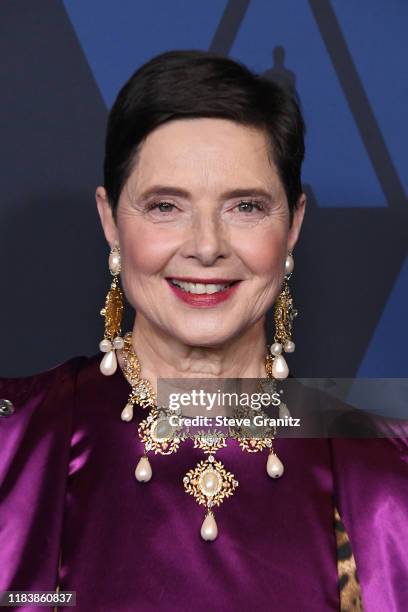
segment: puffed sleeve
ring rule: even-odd
[[[402,612],[407,610],[408,594],[408,421],[389,420],[375,418],[370,425],[371,432],[367,430],[367,436],[361,435],[354,438],[336,438],[331,441],[336,501],[352,547],[361,588],[364,612]],[[359,431],[362,435],[364,426]]]
[[[63,515],[75,394],[75,380],[79,365],[85,357],[76,357],[42,374],[18,379],[0,379],[0,500],[0,590],[55,590],[59,557],[59,548]]]

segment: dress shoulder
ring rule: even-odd
[[[55,384],[60,384],[71,378],[75,377],[81,365],[88,359],[83,356],[77,356],[70,359],[40,373],[22,377],[0,377],[0,399],[6,399],[12,403],[16,403],[23,404],[29,400],[31,396],[48,390]],[[17,413],[14,409],[13,414]]]
[[[408,420],[388,419],[381,417],[366,415],[360,412],[348,415],[344,428],[344,434],[353,432],[354,437],[338,437],[330,440],[333,468],[335,499],[353,550],[361,586],[364,609],[397,612],[405,608],[408,597],[408,501]]]
[[[75,399],[76,379],[79,371],[87,361],[87,357],[75,357],[47,371],[29,377],[0,379],[1,414],[0,419],[0,568],[0,590],[54,590],[57,572],[60,536],[63,514]]]

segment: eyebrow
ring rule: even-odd
[[[171,195],[186,198],[191,198],[191,193],[186,190],[172,186],[160,185],[155,185],[145,191],[140,195],[141,199],[146,199],[152,196],[158,196]],[[237,197],[255,196],[269,199],[273,198],[272,194],[265,190],[258,188],[235,188],[235,189],[226,191],[220,195],[221,199],[225,199]]]

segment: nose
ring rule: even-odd
[[[182,250],[182,256],[189,258],[194,258],[200,262],[203,266],[211,266],[220,258],[226,258],[230,250],[228,236],[228,231],[219,217],[216,213],[213,214],[208,211],[196,211],[191,224],[187,230],[186,240]]]

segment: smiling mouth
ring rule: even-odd
[[[209,294],[213,294],[221,292],[225,290],[239,282],[238,280],[232,281],[227,281],[223,283],[195,282],[190,282],[178,280],[179,279],[168,278],[167,281],[171,284],[179,288],[184,292],[199,295]]]

